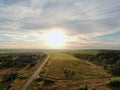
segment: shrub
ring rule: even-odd
[[[32,62],[29,66],[30,69],[32,67],[35,66],[36,62]]]
[[[92,90],[96,90],[94,87]]]
[[[76,76],[75,71],[68,69],[64,69],[64,73],[66,77],[66,78],[75,76],[75,74]]]
[[[55,83],[55,80],[53,79],[45,79],[44,82],[44,86],[50,86]]]
[[[39,77],[39,78],[35,80],[39,82],[40,82],[44,80],[44,77]]]
[[[79,90],[88,90],[88,87],[86,86],[84,87],[80,87]]]
[[[3,81],[7,82],[15,80],[17,78],[18,74],[17,72],[11,72],[11,73],[4,75],[4,77]]]
[[[107,83],[108,86],[115,87],[120,87],[120,79],[110,79]]]

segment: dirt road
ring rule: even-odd
[[[44,61],[39,67],[33,74],[26,82],[20,89],[21,90],[27,90],[28,87],[33,80],[36,79],[37,76],[39,76],[39,74],[42,69],[49,59],[51,57],[48,55]]]

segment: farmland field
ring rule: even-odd
[[[77,53],[86,54],[90,54],[95,55],[100,52],[102,51],[99,50],[75,50],[77,51],[72,51],[67,53]]]
[[[45,73],[44,74],[43,76],[46,78],[53,79],[55,80],[55,82],[54,84],[50,86],[46,86],[42,87],[43,84],[42,82],[36,82],[36,80],[32,86],[34,89],[34,86],[38,85],[40,89],[41,88],[41,86],[43,90],[47,88],[48,90],[48,88],[52,90],[52,89],[69,90],[78,90],[80,87],[88,85],[87,86],[91,89],[96,88],[98,90],[111,90],[110,88],[106,86],[106,81],[109,77],[113,76],[112,75],[105,72],[101,66],[96,66],[98,65],[92,64],[92,63],[85,60],[82,60],[75,57],[71,54],[65,53],[51,53],[51,58],[48,63],[44,68]],[[71,72],[67,74],[65,73],[66,71]],[[71,73],[73,74],[70,74]]]

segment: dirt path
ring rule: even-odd
[[[49,60],[50,56],[47,56],[47,57],[44,61],[39,67],[33,74],[26,82],[21,88],[20,90],[27,90],[28,87],[33,80],[36,79],[37,76],[39,76],[39,74],[42,69],[47,62]]]

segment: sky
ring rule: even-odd
[[[52,48],[45,42],[44,37],[45,33],[50,32],[57,29],[65,33],[65,37],[66,41],[64,46],[60,48],[67,49],[120,49],[120,0],[0,0],[0,48],[10,48],[31,49],[47,49]]]

